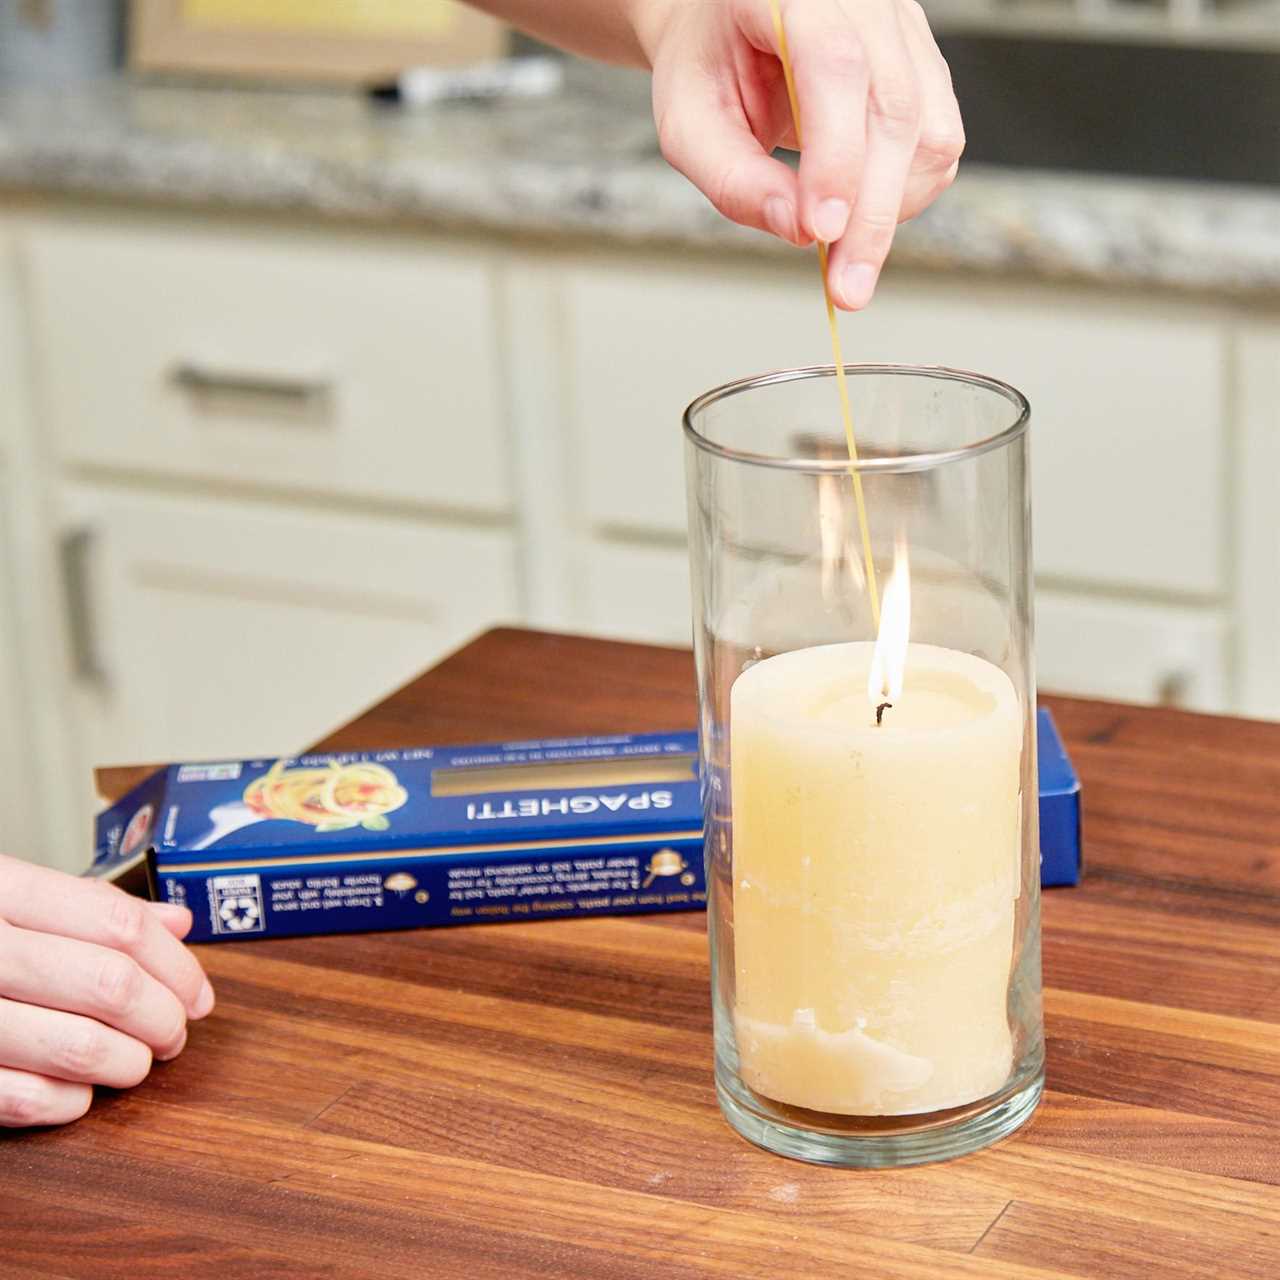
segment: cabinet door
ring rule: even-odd
[[[200,502],[82,489],[68,501],[66,554],[85,764],[287,753],[298,749],[412,677],[479,629],[517,613],[512,535],[497,531],[444,529],[401,519],[324,515],[241,502]]]
[[[937,364],[977,370],[1010,381],[1030,396],[1037,570],[1061,582],[1133,586],[1204,596],[1221,594],[1225,581],[1225,503],[1226,447],[1223,337],[1219,325],[1199,311],[1061,289],[934,281],[890,275],[868,312],[841,320],[847,360]],[[789,273],[745,263],[738,273],[701,264],[676,267],[622,262],[574,267],[565,277],[570,372],[569,405],[586,523],[591,532],[668,534],[685,529],[679,414],[690,397],[723,381],[789,365],[829,362],[831,349],[813,264]]]

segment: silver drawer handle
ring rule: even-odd
[[[301,406],[315,405],[325,400],[330,393],[330,382],[322,377],[291,376],[212,368],[189,361],[182,361],[173,368],[171,378],[176,385],[191,392],[269,398],[282,403],[287,402]]]
[[[97,649],[90,562],[94,537],[93,530],[85,525],[64,532],[59,538],[58,555],[61,572],[68,633],[74,677],[81,682],[101,686],[107,683],[107,674]]]
[[[1193,684],[1192,672],[1184,670],[1170,670],[1157,681],[1156,694],[1158,704],[1167,707],[1181,707],[1185,705]]]

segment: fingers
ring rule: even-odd
[[[784,164],[767,154],[751,128],[727,68],[718,71],[707,68],[694,47],[682,47],[655,67],[653,92],[655,115],[662,152],[669,163],[702,190],[720,212],[733,221],[770,232],[797,245],[808,243],[799,226],[796,175]]]
[[[36,933],[0,923],[0,997],[87,1016],[109,1025],[148,1046],[159,1060],[174,1058],[186,1042],[186,1013],[176,996],[127,955],[104,947],[46,933]]]
[[[190,932],[193,922],[190,910],[184,906],[165,902],[154,902],[148,904],[150,910],[165,928],[180,941]]]
[[[81,879],[6,857],[0,857],[0,918],[19,928],[81,940],[119,951],[135,960],[145,971],[175,994],[191,1018],[204,1017],[213,1008],[214,994],[197,961],[148,905],[101,881]]]
[[[798,178],[767,152],[788,137],[788,107],[777,61],[779,44],[768,0],[733,0],[723,5],[674,6],[668,32],[654,58],[654,106],[663,152],[729,218],[802,245],[816,238],[831,245],[828,285],[835,302],[850,310],[865,305],[874,290],[898,222],[921,211],[951,182],[963,143],[963,129],[947,69],[918,0],[784,0],[782,7],[804,141]]]
[[[896,0],[890,12],[891,22],[873,19],[863,28],[871,70],[867,112],[867,151],[854,211],[846,233],[830,254],[829,287],[838,306],[858,310],[871,300],[898,223],[924,209],[953,180],[965,137],[949,74],[917,0]]]
[[[917,70],[921,97],[920,131],[911,172],[899,218],[904,221],[918,214],[949,186],[954,179],[965,144],[964,128],[949,69],[934,39],[923,10],[914,0],[901,8],[903,33]]]
[[[811,237],[829,243],[839,240],[848,225],[862,174],[867,143],[866,118],[861,106],[868,94],[870,71],[867,49],[860,31],[850,23],[834,0],[813,0],[787,8],[787,33],[803,135],[799,182],[801,222]]]
[[[894,6],[868,6],[862,33],[871,67],[866,110],[867,146],[856,200],[848,228],[830,256],[828,285],[837,304],[850,309],[862,307],[869,301],[892,243],[916,149],[920,117],[920,95],[917,75]]]
[[[45,1076],[0,1067],[0,1127],[52,1126],[70,1123],[85,1114],[92,1102],[92,1088],[87,1085],[55,1080]]]
[[[956,162],[941,174],[933,172],[927,174],[914,172],[909,176],[908,182],[899,216],[900,223],[915,217],[930,205],[954,180],[960,166]]]
[[[101,1084],[124,1089],[140,1083],[150,1071],[152,1054],[145,1044],[87,1017],[0,998],[0,1066],[81,1084]]]

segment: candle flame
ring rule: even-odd
[[[896,701],[902,696],[910,626],[910,587],[908,554],[904,539],[899,538],[895,550],[893,571],[884,589],[879,629],[873,653],[868,682],[868,696],[873,708]]]

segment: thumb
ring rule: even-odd
[[[729,95],[707,71],[683,61],[680,67],[668,67],[655,76],[654,100],[660,145],[667,161],[699,188],[722,214],[734,222],[768,232],[797,245],[809,242],[799,227],[796,174],[785,164],[766,153],[750,127],[736,93]]]

